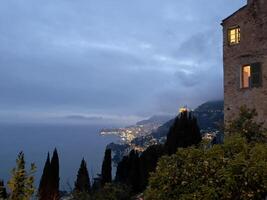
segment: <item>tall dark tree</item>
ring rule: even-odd
[[[111,149],[106,149],[104,158],[102,166],[101,177],[101,184],[104,185],[107,183],[110,183],[112,180],[112,157],[111,153],[112,153]]]
[[[84,159],[82,159],[79,170],[78,171],[77,178],[75,184],[75,192],[82,193],[89,193],[91,189],[89,174],[88,172],[86,163]]]
[[[59,160],[57,150],[55,149],[53,153],[53,155],[51,160],[50,162],[50,157],[49,153],[48,153],[42,176],[40,182],[39,186],[38,193],[39,200],[49,200],[47,199],[57,200],[60,198],[59,191]]]
[[[126,183],[129,177],[129,167],[130,169],[129,162],[129,156],[124,156],[120,162],[118,164],[115,178],[115,182],[124,183]]]
[[[49,152],[47,156],[47,157],[41,178],[38,191],[39,200],[46,200],[50,198],[50,190],[51,192],[50,184],[50,180],[51,168],[50,157]]]
[[[0,180],[0,199],[7,199],[7,192],[5,187],[4,182],[3,180]]]
[[[59,179],[60,181],[59,174],[59,159],[57,151],[57,149],[55,149],[53,153],[52,160],[51,158],[50,171],[50,179],[51,193],[51,198],[54,200],[58,200],[60,198],[59,193]]]
[[[172,126],[169,131],[165,145],[166,150],[169,155],[174,154],[177,150],[177,148],[185,148],[190,146],[199,144],[201,140],[201,134],[197,123],[197,119],[191,115],[193,113],[183,112],[179,115],[181,116],[176,117],[174,124]]]
[[[133,192],[138,193],[136,192],[140,192],[141,187],[140,180],[140,174],[141,176],[140,169],[140,160],[138,152],[134,150],[132,150],[129,155],[129,167],[130,165],[129,172],[129,176],[128,183],[132,188]]]
[[[124,157],[121,162],[119,162],[117,169],[115,181],[121,183],[126,184],[132,188],[133,192],[137,193],[138,192],[139,192],[141,188],[140,179],[141,175],[140,168],[140,161],[139,154],[134,150],[132,150],[129,155]]]
[[[133,192],[136,193],[143,191],[146,187],[148,183],[149,176],[151,172],[155,171],[158,161],[160,157],[167,153],[172,154],[176,152],[178,147],[187,147],[193,145],[197,145],[201,140],[201,136],[197,121],[195,117],[193,117],[192,113],[184,112],[175,119],[172,126],[169,131],[165,145],[155,145],[148,148],[139,156],[139,153],[133,150],[132,150],[128,156],[124,156],[122,160],[118,163],[115,181],[121,183],[126,184],[131,187]]]
[[[155,171],[159,158],[164,154],[164,149],[163,145],[154,145],[149,147],[141,154],[140,159],[140,181],[140,185],[142,190],[144,190],[148,184],[148,181],[150,173]]]

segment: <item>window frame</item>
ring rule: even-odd
[[[251,79],[252,74],[251,73],[252,69],[252,65],[250,64],[245,64],[247,65],[242,65],[241,67],[240,78],[241,76],[240,81],[240,89],[248,89],[252,88]],[[244,87],[244,73],[243,75],[244,71],[244,68],[249,66],[250,68],[250,76],[249,85],[248,87]]]
[[[260,62],[253,62],[253,63],[242,65],[240,69],[240,89],[244,90],[249,89],[262,87],[262,63]],[[246,66],[250,66],[250,76],[249,87],[244,87],[244,78],[243,71],[244,67],[248,67]],[[259,82],[257,84],[253,83],[253,77],[256,73],[254,71],[255,67],[258,67],[258,76]]]
[[[241,40],[241,29],[239,25],[235,25],[237,26],[232,26],[227,29],[227,36],[228,40],[227,42],[229,46],[232,46],[240,44]],[[232,43],[231,40],[231,31],[233,30],[238,31],[237,33],[235,32],[236,41]]]

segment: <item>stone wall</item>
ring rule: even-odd
[[[225,122],[231,120],[237,116],[240,106],[245,105],[251,108],[256,108],[258,113],[257,121],[267,121],[267,6],[267,0],[250,0],[249,4],[238,11],[228,18],[223,21],[223,36],[224,41],[223,45],[224,53],[223,57],[224,61],[224,99],[225,103],[224,107],[225,117]],[[257,88],[243,89],[240,88],[240,78],[242,66],[259,62],[262,64],[262,87]],[[241,31],[241,40],[239,44],[230,46],[228,42],[228,29],[234,26],[239,26]],[[267,122],[264,124],[267,128]]]

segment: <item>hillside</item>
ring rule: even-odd
[[[114,135],[119,136],[122,142],[128,144],[132,142],[133,140],[137,138],[151,135],[151,133],[158,129],[163,124],[173,118],[173,116],[161,115],[156,115],[158,116],[153,116],[148,119],[138,122],[134,125],[129,126],[122,128],[110,128],[112,129],[106,128],[101,130],[100,133],[102,135]]]
[[[169,116],[160,117],[158,116],[154,116],[147,120],[144,120],[135,124],[138,126],[142,126],[145,124],[157,124],[158,128],[152,130],[149,135],[146,130],[143,134],[139,132],[139,136],[126,143],[122,144],[118,144],[112,143],[107,146],[107,148],[111,148],[114,154],[113,160],[116,163],[125,155],[129,153],[133,149],[139,151],[143,151],[150,146],[156,144],[164,143],[169,130],[173,123],[174,119],[167,120]],[[202,133],[213,131],[218,131],[218,125],[223,122],[223,101],[211,101],[203,104],[196,108],[193,112],[197,119]],[[163,123],[165,119],[166,123]],[[163,125],[158,125],[160,123]]]
[[[198,120],[198,121],[200,128],[204,130],[216,129],[220,128],[218,126],[223,122],[224,114],[223,110],[224,104],[225,103],[221,100],[222,101],[213,101],[204,103],[194,110],[194,115]]]

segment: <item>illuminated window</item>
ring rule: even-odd
[[[237,44],[240,43],[240,28],[238,27],[233,28],[229,29],[228,33],[229,43],[231,45]]]
[[[249,88],[251,84],[250,85],[251,75],[251,66],[244,66],[242,69],[242,88]]]
[[[260,63],[253,63],[255,64],[247,65],[242,67],[242,71],[241,78],[242,78],[241,83],[241,88],[247,88],[260,87],[261,85],[261,67]]]

